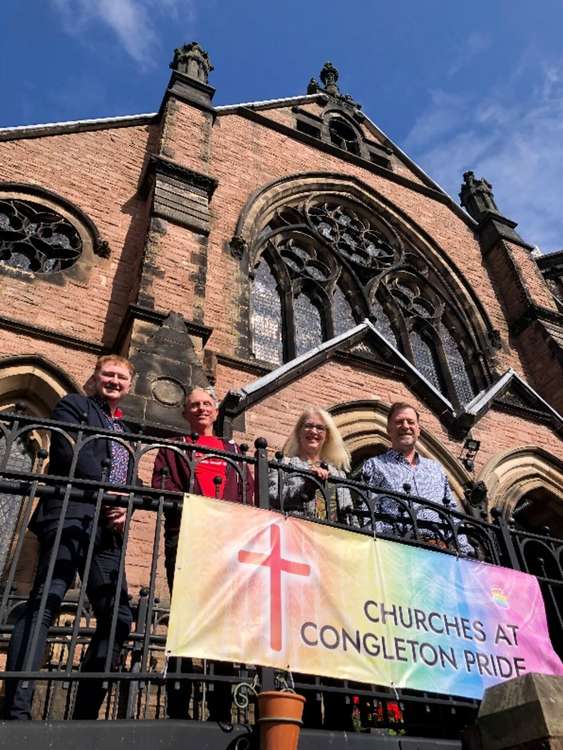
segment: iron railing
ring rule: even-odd
[[[139,509],[148,511],[153,521],[152,546],[147,552],[148,570],[145,583],[130,600],[134,625],[122,648],[118,665],[110,663],[118,622],[119,596],[114,599],[105,664],[94,673],[79,670],[96,624],[86,594],[94,543],[92,533],[80,584],[66,595],[59,615],[49,631],[43,669],[33,670],[28,657],[21,671],[3,671],[0,678],[36,683],[33,718],[72,718],[78,685],[85,680],[100,680],[107,692],[99,718],[159,719],[167,716],[167,692],[190,688],[191,695],[185,711],[193,718],[206,719],[213,694],[235,692],[227,720],[248,723],[253,721],[253,705],[246,702],[241,684],[253,683],[267,689],[288,681],[308,697],[305,720],[309,725],[441,737],[457,737],[461,727],[473,720],[478,703],[448,696],[280,673],[253,665],[219,665],[212,662],[176,660],[167,665],[164,654],[168,613],[166,585],[162,585],[160,553],[166,510],[182,507],[183,494],[143,485],[137,478],[140,473],[149,476],[156,452],[163,446],[178,454],[190,469],[191,481],[186,491],[193,490],[195,451],[189,443],[137,434],[127,435],[13,413],[1,413],[0,418],[0,498],[13,505],[12,527],[17,531],[7,540],[7,561],[3,573],[0,606],[0,659],[6,652],[15,622],[28,599],[21,591],[21,571],[29,561],[26,549],[27,527],[35,505],[42,498],[57,498],[61,504],[45,587],[39,602],[38,621],[47,607],[47,595],[70,501],[86,501],[94,506],[94,526],[99,525],[104,505],[126,508],[116,589],[120,591],[132,542],[130,538],[133,513]],[[249,471],[254,475],[254,503],[288,513],[285,488],[298,478],[316,498],[315,522],[343,527],[356,534],[376,534],[408,545],[431,546],[443,553],[468,557],[537,574],[545,598],[552,641],[559,654],[563,654],[563,540],[518,530],[497,512],[491,523],[484,512],[471,516],[442,503],[435,503],[404,493],[381,492],[356,481],[331,477],[325,482],[286,463],[280,453],[270,460],[265,439],[257,438],[254,453],[245,445],[237,455],[197,447],[198,453],[219,455],[241,475],[245,503],[250,502],[244,481]],[[79,452],[95,440],[117,441],[127,449],[133,469],[131,484],[120,486],[118,496],[106,476],[96,482],[75,477]],[[68,476],[50,476],[45,448],[35,449],[33,471],[25,470],[12,458],[25,442],[44,447],[55,432],[68,443],[71,456]],[[31,633],[30,654],[38,634]]]

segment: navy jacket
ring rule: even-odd
[[[101,406],[92,398],[77,394],[71,394],[60,400],[53,411],[52,419],[78,425],[83,422],[88,426],[107,430]],[[111,468],[111,441],[98,437],[92,440],[80,451],[74,474],[76,479],[100,480],[104,469],[103,463],[105,459],[109,460],[108,476]],[[67,478],[70,471],[74,447],[68,440],[57,432],[52,432],[51,439],[48,474]],[[31,530],[38,533],[45,523],[51,525],[59,519],[63,502],[64,484],[58,496],[42,498],[29,524]],[[90,501],[69,501],[65,520],[82,520],[88,523],[93,517],[95,509],[95,490]],[[70,436],[76,435],[76,430],[69,429]]]

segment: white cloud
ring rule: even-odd
[[[523,238],[547,251],[563,248],[563,212],[561,198],[563,179],[563,66],[543,66],[537,69],[535,86],[512,80],[504,90],[482,97],[454,95],[443,91],[432,92],[427,110],[416,121],[406,140],[407,151],[440,184],[457,199],[463,172],[470,169],[492,182],[497,205],[503,214],[519,223],[519,228]]]
[[[472,32],[467,38],[464,44],[447,72],[447,77],[452,77],[471,62],[474,58],[483,53],[491,46],[492,41],[490,35],[482,32]]]
[[[422,147],[429,142],[456,132],[465,123],[467,102],[464,97],[440,90],[430,91],[430,103],[427,109],[417,119],[408,136],[408,144],[410,148]]]
[[[150,67],[154,61],[154,56],[159,44],[158,36],[154,26],[156,18],[165,14],[180,17],[187,24],[193,21],[194,13],[193,0],[51,0],[52,4],[61,14],[65,30],[69,33],[76,34],[82,33],[89,27],[100,23],[112,30],[131,57],[144,68]]]

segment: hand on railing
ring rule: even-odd
[[[312,466],[310,469],[310,473],[314,475],[324,482],[328,479],[330,473],[328,468],[323,468],[323,466]]]
[[[127,508],[116,506],[112,506],[104,505],[102,508],[102,513],[108,526],[112,529],[120,533],[123,533],[127,515]],[[113,491],[108,491],[107,494],[117,496],[128,497],[128,493]]]

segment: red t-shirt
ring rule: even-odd
[[[195,475],[201,491],[202,495],[209,497],[216,497],[223,498],[226,476],[227,463],[219,457],[202,458],[205,454],[195,451],[193,455],[196,462]],[[224,451],[224,444],[222,440],[214,436],[199,436],[196,445],[200,445],[215,450]],[[217,492],[217,487],[213,480],[216,477],[220,477],[222,481]]]

